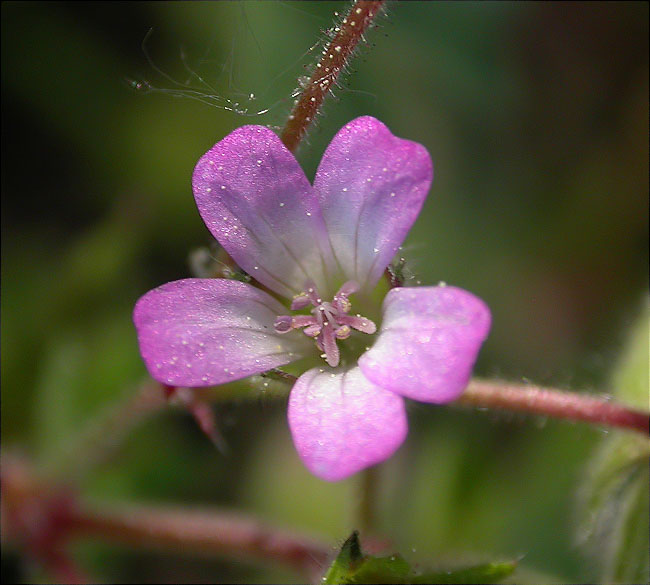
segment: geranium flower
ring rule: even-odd
[[[311,186],[296,160],[272,131],[262,126],[242,126],[220,141],[199,160],[193,175],[193,189],[198,209],[208,229],[239,266],[266,289],[227,279],[188,279],[170,282],[145,294],[133,311],[141,352],[152,378],[171,386],[194,387],[218,385],[291,364],[300,375],[289,397],[288,421],[297,452],[311,472],[326,480],[339,480],[390,457],[408,433],[404,397],[431,403],[445,403],[456,399],[467,385],[475,359],[490,327],[490,312],[482,301],[466,291],[450,286],[394,288],[378,301],[383,274],[418,215],[431,184],[434,169],[424,146],[393,136],[384,124],[371,117],[360,117],[345,125],[329,144]]]

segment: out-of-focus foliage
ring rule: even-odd
[[[648,551],[650,547],[648,525],[650,495],[648,490],[649,480],[648,458],[650,454],[650,442],[647,437],[621,433],[605,438],[594,456],[580,492],[580,522],[578,535],[580,543],[587,545],[599,570],[598,579],[608,583],[645,583],[650,581],[650,571]],[[649,397],[648,360],[648,336],[650,311],[646,310],[632,333],[626,349],[612,379],[616,398],[642,409],[647,409]]]
[[[125,3],[3,2],[2,7],[2,444],[47,461],[70,448],[74,435],[145,376],[131,322],[132,305],[149,288],[189,275],[188,252],[211,241],[194,205],[189,181],[195,163],[208,148],[236,127],[248,123],[283,125],[297,79],[319,54],[313,43],[346,5],[340,2],[155,2]],[[426,285],[442,280],[475,292],[491,306],[495,324],[478,363],[477,373],[606,393],[631,387],[627,381],[610,386],[612,365],[647,295],[648,225],[648,3],[481,3],[393,2],[374,30],[297,155],[311,178],[326,144],[344,123],[364,113],[381,118],[396,135],[421,142],[429,149],[436,169],[432,192],[404,248],[408,268]],[[535,574],[534,582],[585,582],[593,578],[592,563],[573,546],[575,489],[602,431],[585,426],[413,404],[409,411],[411,433],[398,454],[381,469],[380,525],[409,563],[452,565],[473,558],[517,558]],[[84,478],[83,496],[240,507],[267,520],[319,533],[340,544],[353,529],[357,479],[334,484],[318,481],[302,468],[289,438],[283,401],[263,396],[252,403],[230,402],[216,406],[216,416],[230,451],[221,455],[199,431],[190,416],[172,410],[136,428],[118,454]],[[93,543],[80,543],[78,555],[90,573],[108,581],[284,581],[298,577],[237,564],[141,553]],[[180,89],[146,60],[140,45],[152,26],[145,48],[156,66],[171,77],[198,85],[197,74],[215,87],[218,105],[238,103],[252,112],[271,107],[268,115],[247,117],[164,92],[136,93],[125,79],[145,80],[160,90]],[[18,578],[31,579],[21,564]]]

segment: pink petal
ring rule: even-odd
[[[291,391],[288,413],[289,424],[295,445],[298,453],[309,470],[318,477],[330,481],[340,480],[390,457],[402,443],[407,433],[407,422],[404,404],[402,398],[373,384],[356,367],[346,371],[315,368],[308,371],[299,378]]]
[[[306,281],[313,280],[321,290],[330,290],[326,278],[326,265],[331,267],[332,257],[322,216],[315,193],[294,157],[270,129],[260,126],[244,126],[234,131],[219,142],[200,159],[193,174],[193,189],[199,212],[211,233],[242,268],[270,289],[286,297],[291,297],[301,291]]]
[[[479,350],[489,331],[491,320],[489,309],[481,300],[464,290],[449,286],[433,287],[397,288],[390,291],[384,300],[383,309],[383,319],[378,338],[373,347],[359,358],[359,365],[366,376],[376,384],[406,397],[425,402],[444,403],[456,399],[467,386]]]
[[[245,283],[221,279],[186,279],[168,283],[149,292],[139,299],[133,311],[141,353],[152,378],[169,385],[194,387],[220,384],[258,373],[292,362],[311,349],[309,341],[298,332],[280,336],[274,332],[273,321],[286,309],[268,294]]]
[[[374,118],[366,116],[355,119],[342,128],[329,145],[319,166],[313,186],[318,194],[334,253],[348,280],[356,280],[367,290],[373,287],[395,254],[418,215],[430,187],[433,175],[432,162],[426,149],[419,144],[393,136],[386,126]]]

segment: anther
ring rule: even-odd
[[[315,324],[313,324],[303,329],[303,333],[306,335],[310,337],[316,337],[321,334],[322,329],[319,325]]]
[[[277,333],[282,334],[288,333],[292,328],[292,317],[288,316],[278,316],[274,323],[274,328]]]
[[[310,297],[306,293],[302,292],[294,297],[291,304],[291,310],[301,310],[305,308],[311,304]]]
[[[347,325],[343,325],[336,330],[336,335],[337,339],[342,340],[346,339],[350,336],[351,332],[351,328]]]

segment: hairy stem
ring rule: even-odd
[[[621,428],[648,434],[650,423],[649,413],[630,408],[604,399],[585,394],[569,392],[529,385],[521,385],[504,382],[473,379],[457,403],[479,407],[524,412],[531,414]]]
[[[340,23],[334,27],[332,40],[328,44],[323,52],[322,57],[316,65],[309,80],[306,84],[291,113],[281,135],[281,140],[290,151],[295,150],[318,112],[325,98],[335,84],[340,74],[353,54],[359,42],[375,17],[379,12],[385,0],[356,0]]]
[[[515,411],[536,415],[619,428],[636,431],[647,435],[649,431],[650,413],[632,408],[584,393],[562,391],[557,389],[530,385],[515,384],[497,380],[485,380],[474,378],[470,382],[463,395],[454,403],[482,408]],[[288,383],[292,384],[297,380],[296,376],[282,372],[282,378]]]

